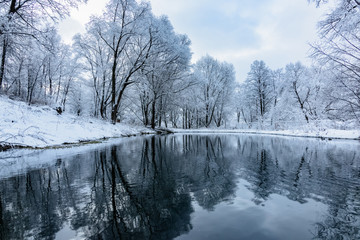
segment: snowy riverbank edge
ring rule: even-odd
[[[267,135],[284,136],[295,137],[316,138],[326,139],[330,140],[333,139],[356,140],[360,140],[360,130],[347,130],[327,129],[323,131],[289,130],[270,131],[264,130],[235,129],[170,129],[175,133],[183,133],[181,134],[190,133],[194,133],[209,134],[214,133],[221,134],[219,133],[230,134],[252,134]]]
[[[15,148],[57,148],[74,146],[101,142],[107,139],[134,136],[148,134],[155,134],[153,130],[143,127],[120,124],[113,125],[110,122],[95,118],[84,116],[78,116],[65,112],[60,115],[52,108],[47,106],[39,106],[29,105],[23,102],[12,100],[4,96],[0,96],[0,149]]]
[[[114,125],[107,121],[95,118],[91,118],[86,116],[78,116],[65,112],[60,115],[52,108],[47,106],[30,106],[24,102],[12,100],[5,96],[0,96],[0,145],[4,148],[11,148],[15,147],[20,148],[56,148],[74,146],[101,142],[110,138],[117,138],[149,134],[155,134],[156,132],[146,127],[132,126],[121,124]],[[360,140],[360,130],[341,130],[329,129],[322,131],[291,130],[277,131],[247,130],[249,129],[194,129],[188,130],[180,129],[169,129],[175,133],[213,133],[252,134],[261,134],[300,137],[307,137],[333,139],[345,139]]]

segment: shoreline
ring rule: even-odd
[[[171,129],[175,133],[179,133],[183,134],[187,133],[192,134],[194,133],[199,134],[203,133],[206,134],[252,134],[261,135],[280,136],[289,137],[316,138],[324,140],[331,140],[335,139],[344,140],[360,140],[360,130],[335,130],[338,134],[325,134],[321,132],[308,132],[297,130],[285,130],[279,131],[257,130],[235,129],[192,129]],[[332,128],[328,130],[333,130]],[[343,135],[340,134],[343,133]]]
[[[0,103],[2,107],[0,111],[0,152],[15,149],[46,149],[65,148],[100,143],[108,139],[135,136],[139,136],[147,134],[160,134],[160,135],[173,133],[192,134],[200,133],[215,134],[231,133],[234,134],[250,134],[297,137],[327,139],[360,140],[360,129],[345,130],[329,129],[321,129],[310,127],[301,129],[271,131],[246,129],[223,129],[211,128],[193,129],[157,128],[153,129],[143,126],[119,123],[115,125],[106,120],[87,116],[79,116],[66,112],[59,114],[52,108],[48,106],[40,106],[32,105],[30,106],[23,102],[12,100],[4,96],[0,96]]]
[[[277,136],[286,137],[309,138],[315,138],[323,140],[351,140],[360,141],[360,131],[354,130],[335,130],[338,132],[338,135],[334,134],[327,134],[320,132],[306,132],[298,130],[287,130],[277,131],[257,130],[233,129],[177,129],[172,128],[168,129],[160,129],[165,130],[166,134],[236,134],[251,134],[258,135]],[[17,149],[30,149],[37,150],[54,149],[58,149],[76,147],[84,146],[85,145],[102,143],[107,140],[141,136],[148,135],[159,135],[158,129],[154,130],[150,129],[147,131],[141,131],[137,133],[122,134],[119,136],[114,136],[98,138],[83,140],[64,142],[60,144],[51,144],[43,146],[36,146],[4,142],[5,143],[0,143],[0,152]],[[344,135],[339,135],[340,132],[344,132]],[[355,133],[359,133],[359,137],[354,137],[358,134]]]
[[[103,143],[108,140],[115,139],[120,139],[125,138],[142,136],[155,134],[155,132],[148,131],[150,132],[141,132],[133,134],[121,134],[121,136],[105,137],[89,140],[79,140],[75,142],[66,142],[59,144],[50,145],[44,146],[37,146],[25,145],[13,143],[0,143],[0,152],[6,152],[4,151],[23,149],[36,150],[57,149],[62,149],[66,148],[79,147],[92,144],[96,144]]]

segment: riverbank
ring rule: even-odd
[[[6,150],[10,148],[53,148],[73,146],[102,142],[104,139],[125,137],[139,135],[160,133],[145,127],[132,126],[121,124],[114,125],[107,121],[95,118],[91,118],[86,116],[78,116],[65,112],[59,115],[53,108],[46,106],[30,106],[23,102],[12,100],[5,96],[0,96],[0,150]],[[338,130],[334,129],[318,130],[290,130],[274,131],[239,129],[192,129],[188,130],[180,129],[169,129],[176,133],[235,133],[260,134],[302,137],[311,137],[329,139],[347,139],[360,140],[360,130]]]
[[[282,136],[301,137],[318,138],[331,140],[334,139],[360,140],[360,130],[339,130],[335,129],[315,130],[284,130],[274,131],[247,129],[170,129],[175,133],[202,133],[207,134],[214,133],[245,134],[252,134],[273,135]]]
[[[5,96],[0,96],[0,145],[5,150],[8,148],[43,148],[69,146],[101,141],[110,138],[115,138],[146,134],[151,134],[155,133],[153,130],[143,127],[120,124],[113,125],[109,122],[100,119],[74,115],[66,112],[59,114],[52,108],[47,106],[30,106],[24,102],[12,100]]]

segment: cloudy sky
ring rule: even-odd
[[[167,15],[172,23],[176,32],[187,34],[192,42],[193,62],[208,54],[222,61],[226,61],[234,64],[238,81],[244,81],[251,64],[255,60],[264,60],[267,65],[273,69],[283,67],[288,63],[298,61],[311,65],[311,60],[307,58],[309,51],[308,43],[316,41],[317,37],[316,30],[316,24],[327,10],[328,6],[316,8],[314,4],[310,4],[305,0],[213,0],[150,0],[155,15]],[[101,14],[107,0],[89,0],[88,4],[73,11],[71,17],[63,21],[60,25],[59,30],[65,42],[70,43],[73,35],[78,32],[83,32],[85,23],[89,20],[89,16],[93,14]]]

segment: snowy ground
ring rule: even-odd
[[[23,102],[14,101],[4,96],[0,96],[0,144],[8,143],[6,144],[22,145],[34,147],[44,147],[60,145],[66,143],[75,143],[82,141],[94,140],[113,137],[120,137],[126,135],[131,135],[143,133],[153,133],[153,131],[142,127],[134,127],[121,124],[116,124],[115,126],[108,122],[99,119],[77,116],[64,112],[61,116],[53,109],[46,106],[30,106]]]
[[[130,126],[121,124],[112,125],[111,123],[99,119],[84,117],[79,117],[65,112],[61,116],[53,109],[46,106],[30,106],[23,102],[14,101],[4,96],[0,96],[0,144],[7,144],[22,145],[34,147],[44,147],[55,146],[67,143],[75,143],[82,141],[96,140],[106,138],[118,137],[143,133],[153,133],[153,131],[143,127]],[[252,130],[245,130],[235,129],[231,130],[217,129],[205,129],[191,130],[171,129],[175,132],[180,133],[245,133],[264,134],[294,136],[334,138],[335,139],[360,139],[360,130],[337,130],[333,129],[319,130],[292,130],[274,131]]]

